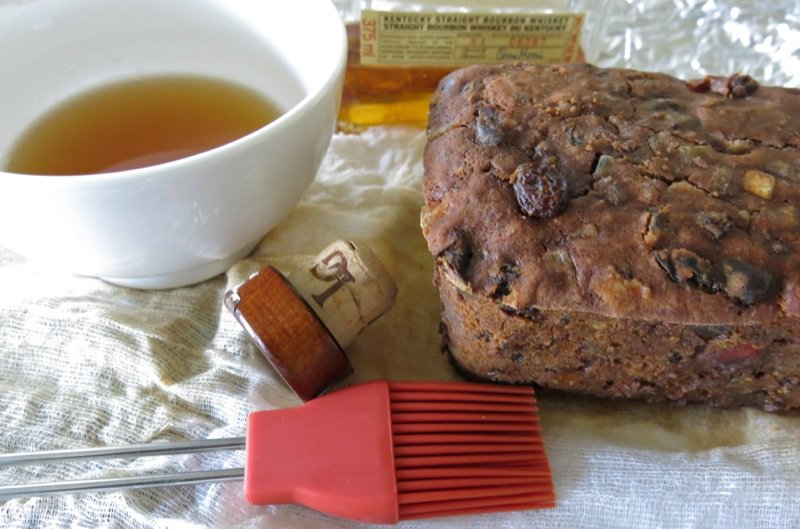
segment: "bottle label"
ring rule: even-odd
[[[585,13],[541,13],[531,14],[398,12],[363,10],[360,23],[361,63],[369,65],[430,66],[461,66],[478,63],[500,63],[520,61],[548,64],[577,61],[580,56],[580,39]]]

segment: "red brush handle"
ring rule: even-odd
[[[399,520],[391,424],[390,400],[388,385],[384,380],[347,388],[322,397],[295,408],[251,413],[248,420],[245,477],[245,492],[249,503],[256,504],[297,503],[331,515],[377,523],[395,523]]]

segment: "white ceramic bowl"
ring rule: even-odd
[[[39,115],[65,98],[92,87],[119,80],[159,74],[195,74],[218,77],[257,89],[286,112],[272,123],[230,144],[183,159],[145,168],[104,174],[72,176],[38,176],[0,172],[0,244],[23,256],[76,274],[98,276],[112,283],[139,288],[169,288],[195,283],[216,275],[249,253],[269,230],[282,220],[295,206],[314,177],[335,127],[346,58],[346,34],[331,0],[69,0],[29,0],[21,2],[0,0],[0,169],[15,139]]]

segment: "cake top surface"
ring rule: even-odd
[[[712,324],[753,323],[787,317],[800,318],[800,90],[762,86],[747,76],[713,77],[687,82],[666,75],[583,65],[516,65],[467,67],[444,78],[432,100],[425,156],[423,230],[432,253],[466,289],[492,298],[511,311],[525,312],[533,308],[568,309],[625,317]]]

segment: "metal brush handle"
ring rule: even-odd
[[[39,496],[47,496],[70,493],[108,491],[182,485],[241,480],[244,475],[244,468],[237,468],[122,477],[118,478],[103,478],[0,486],[0,500],[22,497]],[[137,457],[173,454],[181,454],[221,450],[241,450],[245,448],[245,437],[201,440],[179,442],[138,444],[114,447],[104,447],[0,454],[0,467],[54,463],[88,459]]]

